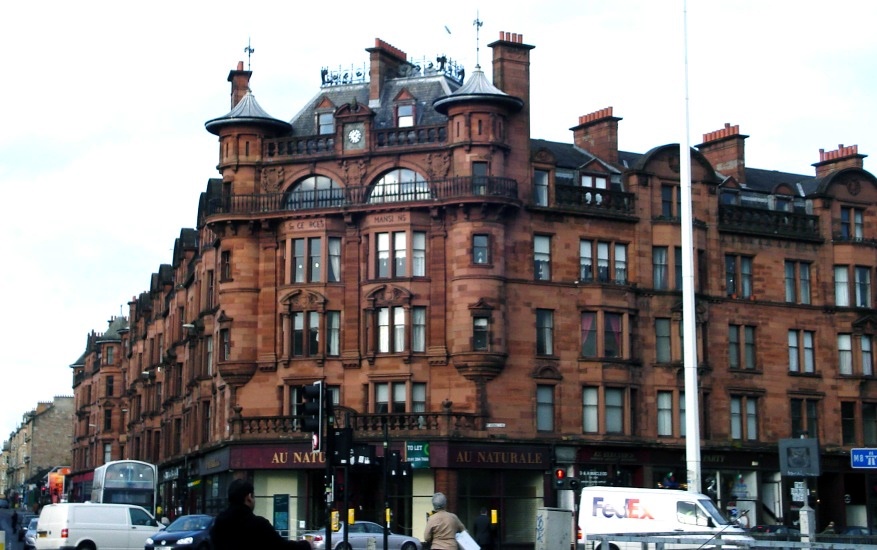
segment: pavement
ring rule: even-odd
[[[23,542],[18,541],[17,530],[11,525],[12,521],[12,510],[8,509],[0,509],[0,526],[5,532],[5,550],[23,550]]]

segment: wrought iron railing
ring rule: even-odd
[[[597,213],[606,213],[616,215],[624,215],[631,216],[635,214],[635,194],[616,190],[566,185],[555,185],[555,202],[556,206]]]
[[[426,182],[399,183],[392,186],[386,185],[379,188],[372,186],[361,186],[316,190],[296,191],[292,193],[234,194],[209,200],[207,206],[207,216],[222,214],[235,215],[246,215],[294,210],[304,210],[334,208],[346,208],[359,205],[409,202],[472,199],[486,200],[493,199],[518,200],[517,182],[510,178],[476,176],[478,177],[457,177]]]
[[[773,210],[725,204],[720,204],[718,209],[719,219],[718,230],[723,231],[781,238],[816,241],[821,240],[819,228],[819,217],[811,214]]]

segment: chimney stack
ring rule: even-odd
[[[574,139],[574,145],[589,152],[599,158],[614,164],[618,163],[618,122],[623,119],[613,116],[613,107],[610,106],[579,117],[578,125],[572,128]]]
[[[823,149],[819,149],[820,161],[812,165],[816,168],[816,177],[822,177],[834,172],[847,168],[856,168],[863,169],[863,159],[868,155],[858,154],[858,145],[846,146],[839,144],[837,150],[827,152]]]
[[[744,140],[750,136],[740,134],[738,125],[731,126],[730,123],[725,123],[724,128],[704,134],[702,144],[696,146],[704,156],[712,165],[715,170],[725,175],[734,177],[740,183],[745,183],[745,147]]]
[[[239,61],[236,70],[231,70],[228,76],[228,81],[231,82],[231,109],[233,109],[250,90],[249,83],[252,72],[244,69],[243,61]]]
[[[398,76],[400,67],[408,62],[406,53],[376,37],[374,47],[365,49],[370,53],[369,98],[369,106],[373,108],[380,106],[381,91],[385,81]]]

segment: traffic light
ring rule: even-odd
[[[318,452],[322,451],[323,435],[323,403],[325,395],[324,387],[322,381],[319,381],[303,387],[303,417],[302,430],[312,432],[313,451]]]
[[[554,487],[557,489],[565,489],[567,484],[566,483],[566,473],[565,469],[561,468],[556,468],[554,471]]]
[[[567,476],[566,470],[562,468],[556,468],[554,471],[554,487],[558,490],[570,490],[577,491],[581,486],[581,480],[574,476]]]

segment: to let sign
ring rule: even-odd
[[[853,468],[868,468],[877,469],[877,449],[873,448],[855,448],[850,450],[851,466]]]

